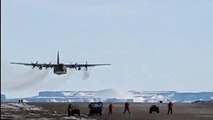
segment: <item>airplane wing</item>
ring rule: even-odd
[[[39,64],[38,61],[35,63],[22,63],[12,62],[9,64],[15,64],[28,66],[32,66],[32,68],[38,67],[40,69],[44,68],[42,67],[47,68],[53,68],[53,67],[57,65],[55,64],[51,64],[51,61],[49,64],[43,63],[45,64]]]
[[[64,66],[66,66],[68,68],[73,68],[77,69],[78,67],[78,69],[82,67],[85,67],[87,71],[88,66],[89,67],[101,66],[112,65],[110,64],[86,64],[88,63],[84,64],[79,64],[75,63],[77,64],[64,64]]]
[[[44,68],[43,67],[47,69],[48,68],[52,68],[58,65],[59,64],[51,64],[51,62],[48,64],[45,63],[43,64],[38,63],[38,61],[35,63],[23,63],[11,62],[11,64],[15,64],[28,66],[32,66],[32,68],[38,67],[40,69]],[[99,66],[112,65],[110,64],[86,64],[88,63],[84,64],[79,64],[75,63],[77,64],[63,64],[63,66],[64,66],[71,69],[72,68],[78,69],[79,70],[83,67],[85,67],[87,71],[88,66],[89,67]]]

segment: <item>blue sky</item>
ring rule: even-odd
[[[36,95],[39,91],[46,90],[98,90],[111,88],[115,89],[148,91],[159,90],[172,90],[184,92],[213,91],[213,57],[212,53],[213,49],[213,0],[116,0],[108,0],[106,1],[92,0],[2,0],[1,26],[2,58],[2,80],[2,92],[8,94],[9,97],[26,96]],[[45,70],[40,71],[36,69],[32,71],[30,67],[11,65],[8,62],[34,62],[38,60],[41,63],[56,62],[56,50],[60,51],[61,62],[70,63],[85,63],[86,60],[89,63],[108,63],[113,64],[109,67],[97,67],[89,69],[89,76],[86,80],[82,80],[82,72],[71,70],[70,76],[56,76],[50,69],[47,76],[41,81],[35,84],[33,83],[22,89],[8,89],[20,84],[26,84],[29,77],[43,74]],[[26,77],[28,71],[32,72]]]

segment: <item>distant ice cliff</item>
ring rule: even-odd
[[[98,101],[105,102],[127,102],[125,101],[132,102],[157,102],[161,101],[166,102],[170,101],[177,102],[192,102],[198,100],[203,100],[205,101],[212,100],[213,96],[213,92],[208,92],[188,93],[180,93],[173,91],[127,91],[111,89],[103,89],[105,90],[95,91],[45,91],[39,92],[38,96],[23,98],[25,102],[100,102]],[[15,98],[13,99],[7,99],[8,102],[15,102],[22,98]]]

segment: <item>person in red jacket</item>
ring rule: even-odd
[[[112,111],[113,107],[111,102],[109,105],[109,112],[108,113],[112,115]]]
[[[123,113],[123,114],[126,113],[127,110],[130,115],[129,103],[127,101],[125,104],[125,109]]]
[[[170,114],[172,114],[173,110],[172,111],[173,104],[174,103],[170,102],[168,104],[168,114],[167,112],[168,116]]]

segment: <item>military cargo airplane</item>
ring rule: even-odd
[[[67,72],[67,68],[73,69],[71,68],[73,68],[77,70],[81,70],[82,66],[83,68],[84,66],[86,71],[88,68],[89,67],[100,66],[109,65],[111,64],[87,64],[87,61],[86,64],[79,64],[77,63],[73,64],[69,63],[71,64],[66,64],[60,63],[59,58],[59,52],[57,52],[57,64],[51,64],[51,61],[49,64],[43,63],[45,64],[39,64],[38,61],[34,63],[33,62],[29,63],[23,63],[11,62],[11,64],[16,64],[21,65],[32,66],[32,70],[33,69],[36,67],[37,67],[41,70],[43,67],[47,69],[48,68],[53,68],[53,73],[59,75],[66,74]]]

